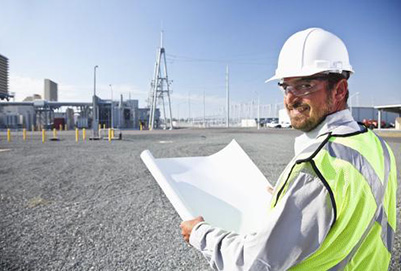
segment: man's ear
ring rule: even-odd
[[[346,98],[348,91],[348,83],[346,79],[342,79],[336,84],[333,91],[333,95],[334,101],[341,103],[342,102],[346,103]]]

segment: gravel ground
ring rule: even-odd
[[[145,149],[149,149],[155,157],[168,157],[209,155],[218,151],[228,144],[232,139],[236,139],[255,163],[273,184],[293,154],[293,140],[299,133],[293,130],[275,129],[262,130],[238,129],[218,129],[196,130],[184,129],[171,131],[125,131],[121,141],[88,141],[75,143],[73,131],[66,131],[59,134],[61,141],[41,143],[39,133],[32,135],[28,132],[28,140],[23,143],[21,134],[14,135],[12,142],[6,142],[4,130],[0,135],[0,270],[209,270],[208,264],[201,255],[182,240],[179,227],[180,219],[138,156]],[[401,240],[400,236],[401,190],[399,184],[397,204],[398,224],[393,256],[390,270],[400,270]],[[401,166],[401,138],[387,138],[388,142],[394,151],[397,161],[399,181]]]

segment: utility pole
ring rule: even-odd
[[[189,124],[191,116],[191,112],[190,99],[190,92],[188,92],[188,124]]]
[[[205,129],[206,127],[206,118],[205,114],[206,116],[205,107],[205,91],[203,91],[203,125]]]
[[[229,128],[229,68],[227,64],[226,69],[226,127]]]
[[[258,124],[257,122],[257,128],[259,131],[260,127],[260,96],[258,92],[258,101],[257,116],[258,114],[257,119]]]

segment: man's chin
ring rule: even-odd
[[[309,122],[307,120],[303,119],[295,118],[297,119],[291,119],[291,125],[294,129],[299,130],[303,132],[308,132],[312,130],[314,125],[313,125]]]

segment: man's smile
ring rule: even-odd
[[[310,107],[306,104],[305,104],[298,103],[291,106],[287,106],[289,107],[287,108],[290,114],[290,116],[304,115],[304,114],[309,112],[310,111]]]

